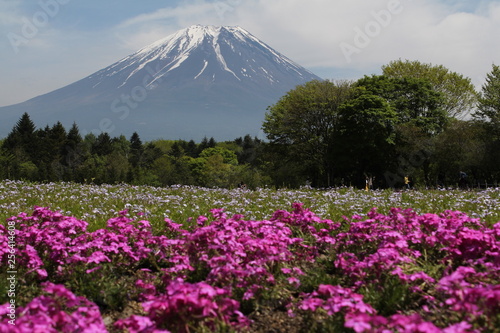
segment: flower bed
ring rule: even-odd
[[[163,230],[153,232],[150,222],[122,211],[102,229],[88,232],[88,222],[37,206],[32,214],[21,214],[8,220],[8,225],[15,225],[17,287],[15,315],[11,316],[8,299],[0,308],[0,332],[157,332],[256,331],[268,313],[286,313],[298,331],[415,332],[495,332],[500,325],[500,222],[489,227],[481,221],[456,211],[447,211],[441,214],[418,214],[411,210],[393,209],[387,214],[379,214],[375,208],[364,217],[354,216],[341,222],[322,219],[299,204],[293,204],[292,211],[277,210],[269,220],[251,221],[240,215],[228,216],[220,209],[213,209],[211,218],[201,216],[185,226],[165,218]],[[0,224],[0,255],[2,266],[7,267],[9,256],[9,229]]]

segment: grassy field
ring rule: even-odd
[[[268,219],[275,210],[290,209],[292,203],[299,202],[323,218],[341,222],[343,216],[350,217],[354,215],[365,216],[373,207],[377,207],[379,212],[387,213],[391,207],[412,208],[418,213],[439,213],[449,210],[458,210],[490,224],[500,221],[500,189],[491,189],[480,191],[443,190],[405,191],[396,192],[392,190],[367,191],[350,188],[341,188],[329,190],[318,190],[307,188],[296,190],[262,188],[254,191],[241,190],[211,189],[188,186],[177,186],[165,188],[124,185],[86,185],[71,183],[59,183],[35,184],[22,182],[4,181],[0,183],[0,220],[4,222],[9,217],[14,216],[21,212],[31,213],[34,206],[47,207],[89,222],[91,230],[102,228],[108,219],[116,216],[119,211],[128,209],[130,214],[144,213],[151,223],[163,225],[163,219],[168,218],[178,223],[185,223],[189,219],[208,214],[212,208],[223,208],[228,215],[241,214],[250,220]]]
[[[35,184],[24,182],[2,181],[0,185],[0,258],[3,268],[0,272],[0,288],[9,292],[0,295],[0,332],[127,332],[132,333],[167,332],[266,332],[447,333],[500,332],[500,188],[477,191],[436,190],[366,191],[349,188],[322,190],[307,188],[296,190],[277,189],[240,190],[211,189],[181,186],[165,188],[123,185],[85,185],[70,183]]]

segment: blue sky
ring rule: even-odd
[[[392,60],[407,59],[442,65],[471,79],[479,88],[493,63],[500,64],[500,0],[479,1],[451,0],[262,0],[197,0],[177,1],[153,0],[0,0],[0,106],[17,103],[64,86],[95,72],[155,41],[192,24],[233,25],[241,26],[277,50],[325,79],[356,79],[366,74],[380,73],[380,67]]]

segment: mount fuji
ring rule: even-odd
[[[113,136],[123,135],[130,136],[135,130],[144,140],[169,139],[200,140],[205,136],[221,140],[230,140],[246,134],[258,136],[267,107],[275,103],[289,90],[308,81],[322,79],[295,63],[240,27],[223,27],[195,25],[172,34],[89,76],[69,85],[19,104],[0,108],[0,137],[5,137],[25,111],[38,126],[52,125],[59,120],[67,129],[76,121],[82,134],[106,132]]]

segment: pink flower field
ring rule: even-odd
[[[410,209],[392,209],[386,216],[374,209],[364,217],[355,215],[340,221],[325,220],[296,202],[290,211],[278,210],[267,220],[251,221],[241,215],[227,216],[222,209],[213,209],[210,216],[201,216],[181,225],[166,218],[161,229],[156,228],[140,214],[121,211],[104,228],[89,232],[89,223],[47,208],[36,207],[31,214],[23,213],[9,219],[0,228],[1,286],[9,292],[2,294],[0,310],[0,332],[240,332],[491,332],[500,332],[500,222],[489,226],[458,211],[446,211],[441,214],[418,214]]]

